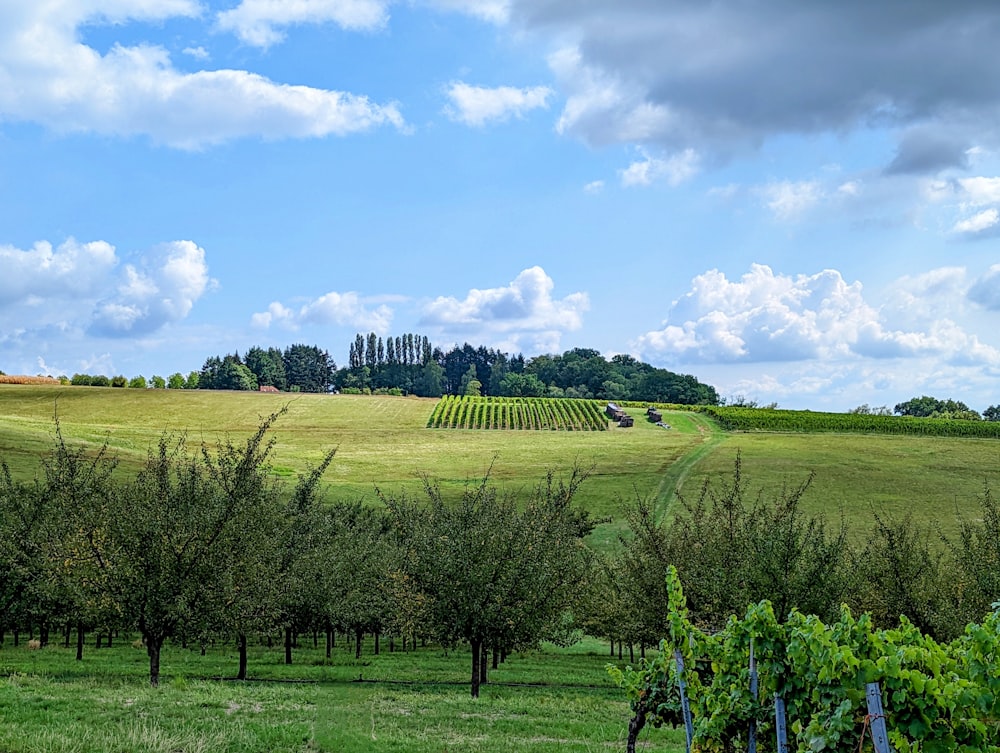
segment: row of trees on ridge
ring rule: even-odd
[[[574,348],[559,355],[548,354],[526,359],[522,354],[512,355],[495,349],[466,343],[446,351],[432,345],[428,337],[412,333],[393,337],[358,333],[349,347],[348,366],[338,369],[328,352],[317,346],[298,344],[282,349],[253,346],[241,356],[239,352],[207,358],[200,371],[146,379],[75,374],[69,382],[79,385],[191,389],[257,390],[269,386],[281,391],[410,394],[425,397],[465,394],[516,397],[561,397],[713,405],[721,402],[715,388],[693,377],[654,367],[625,354],[607,359],[594,349]]]

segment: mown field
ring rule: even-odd
[[[277,423],[274,472],[288,478],[318,462],[329,447],[337,447],[337,455],[325,477],[330,498],[377,500],[376,487],[389,494],[420,494],[425,479],[453,492],[489,472],[497,483],[514,490],[537,483],[549,470],[566,474],[575,464],[591,472],[580,491],[579,502],[597,516],[614,520],[597,528],[592,540],[600,547],[611,546],[621,527],[621,505],[637,494],[656,498],[664,513],[669,509],[675,487],[692,499],[707,479],[716,483],[729,477],[738,451],[751,488],[773,492],[816,474],[803,506],[836,521],[842,516],[858,531],[864,530],[874,513],[891,516],[912,515],[915,522],[946,532],[954,530],[957,515],[977,515],[977,498],[987,483],[1000,488],[1000,439],[842,433],[724,432],[706,415],[676,411],[664,413],[669,431],[646,422],[640,409],[629,408],[637,423],[627,430],[610,423],[607,431],[493,430],[427,428],[437,402],[432,399],[338,395],[301,395],[14,385],[0,385],[0,455],[20,479],[39,473],[39,457],[52,447],[56,410],[66,437],[98,447],[106,440],[125,473],[141,464],[147,450],[163,432],[187,432],[189,440],[212,442],[225,435],[239,437],[255,428],[260,417],[287,406],[288,412]]]
[[[453,751],[548,753],[623,750],[629,709],[620,690],[612,686],[605,669],[607,646],[590,640],[569,649],[555,648],[515,655],[493,672],[479,699],[469,699],[467,671],[468,651],[447,654],[437,647],[390,653],[384,642],[379,656],[372,656],[370,639],[360,660],[339,638],[331,660],[325,658],[322,636],[315,650],[309,636],[294,653],[294,665],[284,666],[281,650],[255,646],[250,657],[250,680],[244,683],[221,679],[233,675],[237,656],[231,646],[209,647],[206,654],[172,645],[164,652],[164,681],[156,690],[147,685],[145,652],[122,639],[111,649],[88,646],[82,662],[73,661],[74,650],[57,645],[34,651],[12,646],[9,632],[0,654],[0,751],[24,753],[323,753],[391,751],[422,753]],[[644,751],[683,751],[683,732],[652,729],[643,735]]]
[[[223,435],[242,436],[256,428],[259,418],[287,405],[288,411],[276,424],[275,472],[290,477],[320,461],[327,448],[337,447],[337,455],[325,477],[332,498],[376,500],[376,487],[389,494],[421,494],[424,479],[454,492],[488,472],[497,483],[514,490],[538,483],[549,470],[566,474],[576,464],[592,473],[580,493],[580,502],[600,517],[618,518],[619,500],[636,494],[656,494],[673,463],[706,440],[707,418],[678,414],[675,429],[669,431],[644,423],[630,429],[584,432],[433,430],[426,427],[437,400],[406,397],[374,397],[343,395],[273,395],[253,393],[0,385],[0,457],[5,458],[18,478],[29,478],[39,470],[39,457],[53,446],[55,410],[66,438],[92,443],[96,447],[106,440],[126,473],[145,460],[145,453],[163,432],[187,432],[189,440],[213,442]],[[618,525],[601,525],[595,539],[606,542],[614,538]]]

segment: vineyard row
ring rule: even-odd
[[[521,398],[458,396],[446,395],[436,405],[427,423],[428,428],[525,430],[605,431],[608,427],[608,421],[603,411],[603,404],[593,400],[557,398]]]
[[[1000,422],[903,416],[890,416],[715,406],[700,406],[694,409],[714,418],[724,430],[731,431],[816,432],[831,432],[985,438],[1000,438]]]

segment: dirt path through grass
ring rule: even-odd
[[[662,520],[667,514],[685,480],[696,465],[709,454],[725,439],[726,434],[706,416],[696,413],[686,413],[684,414],[701,436],[701,441],[693,446],[691,450],[676,460],[663,475],[657,490],[655,500],[655,509],[657,521]]]

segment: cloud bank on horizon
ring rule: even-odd
[[[206,356],[289,339],[318,341],[336,355],[356,331],[425,331],[442,344],[472,342],[530,355],[575,346],[624,351],[766,401],[841,409],[937,391],[986,407],[1000,364],[1000,268],[996,245],[1000,230],[1000,58],[994,54],[1000,9],[986,2],[811,5],[778,0],[747,6],[734,0],[702,5],[641,0],[238,0],[51,0],[0,6],[0,201],[11,208],[0,243],[0,367],[6,371],[195,370]]]

